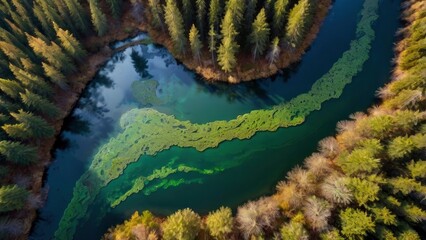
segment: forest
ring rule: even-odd
[[[208,67],[209,71],[221,71],[211,77],[229,80],[229,75],[238,79],[253,78],[250,71],[244,76],[243,71],[261,65],[265,67],[264,76],[300,59],[301,54],[307,49],[330,5],[330,1],[313,0],[150,0],[146,1],[130,0],[0,0],[0,239],[27,239],[38,209],[42,207],[48,195],[48,189],[42,185],[43,174],[51,158],[51,150],[65,118],[70,112],[85,85],[94,75],[97,65],[86,71],[81,70],[94,63],[91,57],[102,51],[112,54],[107,44],[121,39],[114,39],[113,32],[120,28],[122,36],[131,37],[138,30],[119,24],[124,14],[128,14],[135,4],[142,4],[147,9],[140,15],[149,20],[145,27],[154,41],[163,44],[179,59],[190,68]],[[319,143],[318,152],[305,160],[305,164],[290,171],[285,180],[279,183],[274,195],[249,202],[239,207],[235,214],[226,206],[202,217],[190,209],[183,209],[165,218],[158,217],[147,211],[134,214],[130,220],[109,230],[104,239],[361,239],[366,238],[419,240],[425,233],[426,164],[425,159],[426,140],[425,97],[426,5],[423,1],[407,0],[404,4],[403,19],[406,25],[399,33],[402,39],[396,46],[397,57],[392,82],[378,91],[382,102],[365,113],[351,114],[351,120],[338,122],[336,137],[327,137]],[[369,36],[364,37],[360,45],[368,47]],[[296,109],[297,114],[304,111]]]
[[[235,215],[229,207],[222,207],[202,217],[188,208],[180,210],[166,217],[156,217],[150,211],[135,212],[131,218],[123,223],[112,228],[104,235],[104,239],[288,239],[292,240],[309,239],[402,239],[407,240],[422,239],[425,235],[426,210],[424,201],[426,194],[426,163],[424,159],[426,146],[425,119],[425,83],[424,71],[426,64],[424,57],[421,53],[426,47],[424,40],[426,36],[425,22],[426,4],[415,1],[407,1],[403,16],[406,25],[400,32],[403,39],[396,46],[397,59],[392,81],[377,92],[381,100],[380,105],[372,107],[366,113],[358,112],[351,115],[349,120],[338,122],[336,136],[323,139],[318,143],[318,151],[307,158],[302,166],[295,168],[287,174],[286,179],[278,183],[275,194],[248,202],[238,208]]]

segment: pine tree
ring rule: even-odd
[[[209,33],[209,50],[211,54],[212,62],[215,62],[215,55],[217,48],[217,43],[218,35],[215,30],[215,27],[212,25],[211,25]]]
[[[244,17],[245,32],[248,34],[252,31],[252,24],[254,20],[257,8],[256,9],[257,4],[257,0],[246,0],[246,7]]]
[[[218,50],[218,59],[220,67],[226,72],[230,72],[235,66],[237,62],[236,55],[238,51],[239,46],[236,42],[235,39],[237,35],[237,32],[234,27],[233,20],[233,15],[232,17],[233,12],[231,10],[227,10],[221,26],[222,27],[221,32],[223,37],[222,42]]]
[[[152,18],[152,23],[155,27],[160,28],[163,30],[161,31],[165,31],[164,27],[163,18],[163,11],[161,7],[160,0],[150,0],[148,1],[150,12],[151,10]]]
[[[19,68],[12,64],[8,66],[13,73],[16,78],[22,85],[23,86],[33,91],[45,96],[48,96],[52,94],[52,89],[50,85],[42,78],[39,76],[30,73],[20,68]]]
[[[56,34],[60,41],[61,45],[65,50],[69,56],[73,57],[74,59],[81,60],[86,56],[86,52],[82,47],[80,43],[69,31],[61,29],[60,27],[55,24],[54,25],[54,29],[55,27]]]
[[[42,28],[44,31],[44,33],[50,37],[53,37],[54,35],[54,31],[50,21],[45,14],[41,6],[37,4],[34,4],[33,9],[34,14],[40,23]]]
[[[212,0],[210,1],[209,16],[209,23],[210,27],[213,26],[213,30],[215,31],[219,31],[221,17],[222,11],[221,1],[219,0]]]
[[[88,17],[86,12],[78,0],[64,0],[65,3],[72,17],[73,22],[82,33],[86,33],[88,30]]]
[[[24,91],[23,90],[23,89],[19,83],[19,82],[11,80],[4,79],[0,78],[0,90],[10,97],[15,100],[18,100],[19,93]]]
[[[106,0],[106,1],[108,4],[112,14],[114,18],[118,19],[121,15],[122,0]]]
[[[24,140],[34,138],[36,139],[53,137],[54,131],[53,127],[48,124],[45,120],[31,113],[23,111],[24,110],[19,110],[18,113],[10,113],[11,116],[17,120],[18,124],[9,124],[2,127],[9,136],[13,138],[23,139]]]
[[[193,2],[194,4],[194,0],[182,0],[182,11],[185,29],[189,31],[194,21],[194,17],[195,13],[194,8]],[[198,15],[197,16],[198,18]]]
[[[26,88],[25,93],[20,93],[21,98],[23,103],[31,109],[37,111],[37,112],[53,118],[57,116],[59,112],[59,109],[52,103],[43,97],[29,91]]]
[[[43,66],[45,76],[49,78],[50,79],[52,83],[57,84],[60,88],[65,90],[66,89],[69,87],[67,78],[59,70],[52,66],[44,62],[42,64],[42,68]]]
[[[23,188],[19,187],[16,185],[7,185],[5,186],[1,186],[0,189],[0,211],[1,213],[10,211],[15,210],[19,210],[23,208],[24,207],[29,194],[28,191]]]
[[[311,10],[312,6],[310,0],[300,0],[292,9],[289,14],[288,21],[286,29],[285,37],[290,46],[294,48],[298,47],[298,46],[305,36],[306,33],[311,24],[312,20],[312,14]]]
[[[185,51],[186,41],[184,28],[182,16],[174,0],[167,0],[166,3],[164,10],[165,14],[165,20],[168,27],[169,33],[174,45],[175,50],[179,54],[183,54]]]
[[[286,18],[287,8],[289,1],[290,0],[277,0],[274,5],[274,6],[273,27],[275,35],[279,36],[279,37],[283,36],[284,29],[284,25]]]
[[[37,149],[33,147],[28,146],[18,142],[6,141],[0,141],[0,155],[4,157],[6,161],[17,164],[26,165],[33,163],[37,161],[38,157]]]
[[[207,12],[206,1],[204,0],[196,0],[197,12],[197,19],[196,24],[197,22],[197,28],[200,34],[201,39],[205,39],[205,21],[206,23],[205,17],[207,16]]]
[[[230,12],[232,17],[232,22],[234,26],[234,27],[237,32],[241,30],[242,21],[244,13],[245,7],[245,5],[244,0],[230,0],[227,2],[226,9],[226,13]]]
[[[203,46],[201,41],[199,33],[195,25],[192,25],[189,35],[189,39],[190,45],[194,58],[199,62],[201,61],[201,50]]]
[[[62,18],[60,14],[48,1],[42,0],[36,0],[35,3],[35,5],[39,5],[40,6],[43,13],[44,13],[45,17],[49,23],[55,22],[56,23],[60,26],[65,28],[67,27],[69,27],[65,24],[63,16]]]
[[[250,36],[250,42],[254,45],[253,52],[253,59],[255,60],[257,56],[263,54],[267,47],[269,40],[269,34],[270,30],[269,26],[267,22],[265,10],[266,9],[262,8],[256,18],[252,25],[252,32]]]
[[[278,37],[275,37],[272,41],[269,52],[267,56],[270,66],[271,65],[275,64],[278,60],[281,50],[279,44],[280,41]]]
[[[108,30],[108,26],[107,19],[105,15],[100,8],[98,0],[89,0],[89,4],[90,8],[92,23],[96,31],[99,36],[103,36],[107,31]]]

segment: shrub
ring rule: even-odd
[[[331,208],[330,204],[326,201],[321,199],[314,196],[311,196],[306,202],[303,208],[303,211],[306,221],[312,229],[316,231],[321,232],[327,229],[328,227],[328,220],[331,215]]]
[[[232,212],[230,208],[224,207],[220,208],[214,212],[210,213],[209,214],[206,219],[206,224],[208,229],[211,236],[219,240],[226,239],[226,236],[232,232],[233,226],[233,221]]]
[[[164,240],[190,240],[196,238],[200,229],[200,225],[201,221],[200,216],[187,207],[186,209],[180,210],[169,216],[167,218],[162,224],[163,236]]]
[[[371,217],[364,212],[360,210],[351,208],[347,208],[340,213],[341,229],[342,234],[349,239],[358,239],[367,236],[368,232],[373,232],[375,225]]]
[[[279,211],[276,202],[271,198],[262,198],[259,200],[254,202],[250,202],[238,208],[236,219],[238,224],[238,226],[241,231],[244,238],[248,239],[252,236],[262,236],[264,233],[264,229],[272,227],[279,215]]]

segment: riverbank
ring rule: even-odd
[[[188,68],[199,74],[207,81],[222,81],[231,83],[235,83],[270,77],[278,73],[283,69],[300,60],[305,52],[313,42],[317,35],[324,19],[326,17],[332,3],[332,0],[318,0],[316,13],[313,19],[313,23],[305,38],[298,48],[294,49],[286,48],[281,50],[280,56],[275,64],[270,65],[269,61],[264,57],[260,57],[254,62],[251,52],[247,53],[240,53],[237,57],[237,65],[233,71],[229,73],[222,71],[219,66],[212,61],[211,54],[206,47],[202,50],[201,59],[201,63],[192,57],[192,54],[181,55],[173,54],[175,58],[182,62]],[[174,53],[172,41],[166,32],[156,29],[149,25],[142,24],[139,29],[148,32],[153,41],[166,47],[172,53]],[[148,11],[144,11],[144,15],[148,22],[151,17]],[[145,5],[148,1],[144,0]]]
[[[94,35],[89,36],[82,40],[82,44],[89,53],[87,58],[82,61],[78,66],[79,71],[67,77],[70,83],[70,88],[64,90],[60,88],[55,88],[54,99],[56,104],[62,111],[61,115],[56,120],[48,122],[55,128],[56,133],[54,137],[40,142],[39,155],[41,160],[35,165],[17,173],[27,176],[32,176],[31,180],[32,184],[31,191],[35,194],[39,194],[43,188],[43,181],[46,169],[52,158],[52,150],[56,140],[61,132],[65,119],[70,115],[83,91],[87,85],[94,77],[98,71],[117,51],[109,47],[112,43],[126,39],[136,35],[141,32],[148,32],[155,42],[164,46],[170,50],[172,45],[168,40],[168,36],[155,31],[150,26],[144,17],[144,10],[142,2],[133,6],[129,1],[125,1],[123,8],[124,8],[122,17],[118,20],[108,16],[109,30],[102,38]],[[263,59],[264,73],[260,67],[249,71],[245,68],[252,68],[252,65],[244,66],[245,71],[239,71],[237,76],[244,80],[249,80],[249,78],[260,78],[269,76],[275,74],[279,69],[299,60],[316,35],[319,30],[322,20],[326,16],[331,0],[323,0],[320,5],[322,10],[317,13],[313,26],[310,32],[299,49],[292,54],[283,55],[281,59],[277,64],[273,70],[269,69],[267,61]],[[189,68],[194,70],[202,75],[208,80],[219,80],[206,73],[213,72],[214,66],[206,64],[207,67],[197,67],[198,64],[188,57],[187,59],[179,59]],[[26,210],[23,223],[24,235],[17,239],[27,239],[38,213],[34,210]],[[247,57],[248,61],[252,61],[250,55]],[[227,81],[223,74],[222,80]],[[256,64],[257,67],[263,64]],[[217,74],[222,72],[218,70]],[[209,53],[205,54],[210,57]]]
[[[392,81],[380,90],[381,102],[379,106],[373,107],[364,112],[353,113],[348,121],[341,121],[337,126],[338,133],[319,142],[318,151],[306,159],[302,167],[297,167],[288,173],[286,180],[278,184],[276,193],[271,197],[263,198],[239,207],[235,219],[230,214],[210,214],[202,218],[195,213],[187,214],[197,220],[185,222],[182,232],[189,232],[198,239],[204,239],[209,235],[219,234],[224,239],[241,239],[282,237],[279,239],[371,239],[420,239],[425,233],[426,214],[423,201],[425,196],[424,187],[426,162],[422,159],[425,149],[426,98],[424,94],[426,86],[424,71],[425,67],[424,54],[415,54],[425,47],[425,43],[420,41],[425,34],[421,24],[425,20],[426,3],[413,1],[406,1],[404,12],[401,18],[407,25],[399,32],[403,39],[397,43],[395,51],[396,57]],[[180,216],[183,212],[178,212],[166,218],[145,217],[150,213],[143,213],[144,217],[134,215],[131,219],[107,232],[103,239],[130,239],[141,232],[158,237],[165,234],[172,224],[180,224],[170,220]],[[209,216],[215,220],[215,224],[208,225]],[[379,3],[372,1],[366,1],[366,5]]]
[[[145,24],[140,17],[142,6],[137,4],[135,8],[129,1],[124,1],[123,14],[120,20],[115,19],[108,15],[109,27],[108,33],[101,37],[94,35],[89,36],[81,41],[84,47],[89,52],[87,57],[77,66],[78,72],[67,77],[70,83],[69,89],[63,89],[56,87],[54,91],[54,99],[55,103],[62,111],[57,119],[48,122],[55,128],[55,136],[40,142],[39,152],[40,160],[37,164],[31,166],[31,168],[17,170],[17,175],[32,176],[31,183],[31,192],[35,194],[47,193],[48,189],[43,190],[44,178],[46,174],[47,168],[52,160],[53,149],[54,145],[62,130],[65,119],[71,114],[80,97],[88,83],[93,79],[98,71],[117,51],[108,47],[115,42],[124,40],[135,36],[140,33],[141,26]],[[23,229],[23,234],[16,240],[23,240],[28,239],[32,227],[37,217],[37,209],[25,210],[25,216],[22,223]]]

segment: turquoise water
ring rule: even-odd
[[[313,112],[301,126],[280,129],[275,132],[259,133],[249,140],[235,140],[222,143],[218,148],[199,152],[191,148],[173,147],[154,156],[142,156],[140,160],[127,168],[123,176],[111,182],[99,195],[87,214],[89,221],[81,221],[74,239],[98,239],[108,226],[121,222],[136,210],[148,209],[158,214],[168,214],[179,208],[189,207],[201,213],[206,213],[222,205],[234,207],[248,200],[273,192],[275,184],[284,177],[286,172],[315,150],[317,141],[333,133],[337,121],[347,118],[350,113],[365,109],[373,103],[375,90],[388,79],[391,65],[393,37],[398,25],[399,1],[381,1],[378,21],[375,25],[376,35],[369,58],[363,69],[345,89],[340,98],[326,102],[320,111]],[[148,74],[159,83],[155,93],[159,100],[150,107],[164,113],[174,115],[179,119],[199,123],[221,120],[229,120],[255,109],[266,108],[281,103],[309,90],[314,82],[329,70],[333,64],[349,46],[350,41],[355,38],[355,28],[363,1],[337,0],[325,22],[317,39],[299,64],[283,75],[239,85],[207,84],[174,60],[165,49],[154,45],[132,47],[114,57],[99,73],[87,89],[67,123],[55,150],[55,159],[48,171],[46,185],[50,188],[49,197],[32,234],[32,239],[51,239],[64,210],[71,198],[74,184],[88,167],[97,149],[118,131],[118,121],[122,114],[133,108],[148,107],[140,105],[132,95],[131,84]],[[218,164],[226,166],[225,170],[207,176],[203,174],[174,174],[170,179],[184,178],[192,183],[157,190],[146,196],[143,191],[133,195],[113,209],[107,207],[107,199],[115,193],[125,192],[134,176],[149,174],[155,169],[170,163],[172,159],[178,164],[185,164],[201,168],[209,168]],[[147,60],[147,68],[132,63],[141,58]]]

